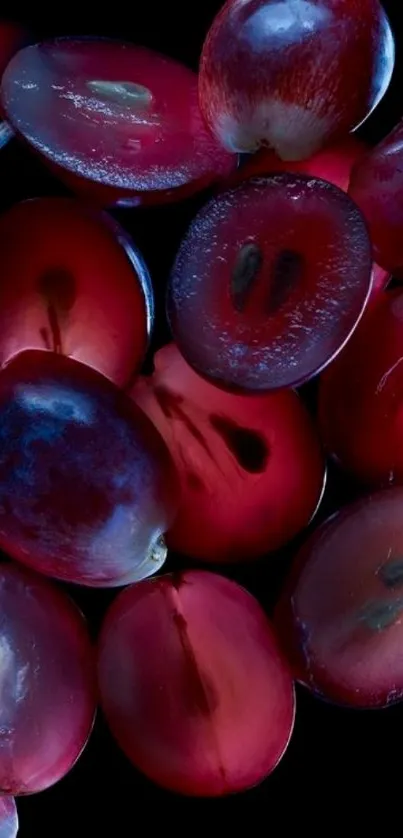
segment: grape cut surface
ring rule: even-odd
[[[222,149],[205,126],[199,109],[196,74],[177,62],[145,48],[110,40],[64,38],[33,45],[20,52],[9,65],[2,81],[2,102],[8,118],[16,132],[29,142],[74,189],[86,192],[104,204],[137,205],[181,198],[228,174],[236,163],[236,157]]]
[[[294,690],[288,667],[280,652],[270,624],[257,602],[244,589],[221,576],[192,570],[183,574],[161,577],[127,588],[115,601],[106,617],[100,638],[98,667],[102,705],[113,734],[126,754],[136,766],[156,782],[174,791],[197,796],[219,796],[242,790],[259,782],[274,769],[285,751],[292,731],[294,715]]]
[[[264,148],[252,155],[248,155],[242,164],[230,177],[227,183],[228,187],[236,186],[250,178],[272,175],[279,172],[286,172],[307,175],[324,180],[347,192],[349,188],[352,169],[367,152],[367,147],[364,143],[353,136],[349,136],[346,140],[326,148],[315,154],[310,158],[295,162],[283,161],[272,150]],[[374,263],[373,270],[373,278],[371,292],[371,303],[387,285],[390,279],[390,272]]]
[[[261,391],[296,385],[307,380],[327,365],[349,338],[361,315],[370,291],[372,262],[370,241],[360,212],[345,193],[328,183],[301,175],[278,174],[270,177],[254,179],[213,198],[194,220],[180,248],[171,276],[168,297],[168,314],[174,338],[186,360],[201,374],[230,389]]]
[[[362,499],[334,516],[317,530],[297,557],[277,610],[276,626],[297,678],[318,696],[339,704],[364,708],[387,706],[403,698],[402,620],[403,600],[403,525],[402,520],[403,488],[397,487]]]
[[[21,202],[0,216],[0,365],[24,349],[45,349],[70,356],[97,369],[119,385],[125,384],[140,367],[147,348],[153,321],[153,291],[146,265],[125,231],[110,217],[68,198],[41,198]]]
[[[233,394],[216,387],[196,374],[183,359],[175,345],[171,344],[158,352],[154,360],[154,373],[150,378],[139,377],[131,395],[160,431],[174,459],[181,482],[181,497],[178,514],[167,536],[168,545],[180,553],[210,562],[247,561],[280,547],[308,524],[320,500],[325,476],[324,460],[317,434],[305,409],[297,395],[290,390],[256,396]]]
[[[19,354],[2,372],[0,378],[0,546],[14,558],[49,576],[90,586],[115,586],[146,577],[159,569],[167,553],[160,538],[171,522],[178,499],[174,468],[163,441],[148,419],[124,392],[120,391],[104,377],[82,364],[53,353],[33,351]]]
[[[92,728],[95,712],[95,682],[94,657],[85,622],[80,612],[65,594],[46,580],[23,568],[3,563],[0,567],[0,605],[1,613],[0,646],[2,697],[0,708],[1,739],[0,764],[0,788],[2,793],[16,795],[34,793],[47,788],[62,778],[74,764],[85,745]],[[3,834],[8,837],[16,834],[11,831]]]

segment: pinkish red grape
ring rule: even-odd
[[[18,820],[18,816],[15,801],[13,797],[3,796],[0,799],[0,838],[16,838],[19,826]]]
[[[199,110],[196,74],[172,59],[133,45],[107,40],[65,38],[34,45],[22,50],[9,64],[2,83],[3,106],[14,129],[54,166],[72,188],[87,192],[102,203],[131,205],[179,199],[228,174],[236,163],[236,158],[223,150],[206,128]]]
[[[394,482],[403,482],[403,403],[402,399],[403,317],[403,290],[396,289],[381,295],[365,317],[345,350],[323,376],[320,387],[319,412],[321,433],[327,448],[343,467],[355,474],[360,480],[374,486],[386,486]]]
[[[394,44],[388,20],[378,0],[326,0],[282,2],[275,0],[228,0],[214,21],[204,45],[200,67],[200,104],[207,122],[223,146],[233,151],[253,151],[261,145],[271,146],[283,160],[299,160],[311,156],[329,142],[343,137],[365,120],[381,99],[389,85],[394,63]]]
[[[180,575],[164,576],[127,588],[114,602],[106,618],[101,635],[99,651],[99,677],[102,705],[114,736],[131,761],[154,781],[175,791],[193,795],[218,796],[242,790],[259,782],[274,769],[286,749],[292,730],[294,715],[294,695],[291,677],[279,650],[271,627],[259,605],[248,593],[233,582],[214,574],[192,571]]]
[[[174,337],[185,359],[200,373],[227,388],[260,391],[296,385],[308,379],[324,367],[340,350],[357,324],[369,295],[372,260],[371,248],[365,224],[358,209],[345,193],[328,183],[301,175],[279,174],[268,178],[253,179],[214,198],[197,216],[182,244],[172,272],[168,298],[168,313]]]
[[[362,210],[370,229],[376,260],[387,270],[403,279],[403,240],[402,236],[403,218],[403,122],[401,122],[381,143],[358,160],[352,171],[349,193]]]
[[[151,378],[139,378],[132,392],[133,398],[151,419],[161,433],[174,459],[181,482],[181,500],[178,514],[168,535],[168,543],[173,549],[202,560],[216,562],[249,560],[281,546],[307,525],[319,503],[324,481],[324,461],[318,440],[308,415],[296,394],[288,391],[252,397],[227,393],[199,377],[186,363],[175,346],[171,344],[158,352],[155,358],[155,371]]]
[[[403,659],[401,653],[402,638],[403,534],[402,512],[403,488],[394,488],[363,499],[334,516],[317,530],[304,547],[297,559],[277,610],[276,624],[293,666],[295,676],[317,695],[333,702],[358,707],[383,707],[403,698]]]
[[[24,349],[47,349],[68,355],[93,367],[122,386],[141,365],[147,347],[153,316],[152,286],[145,264],[124,231],[105,214],[98,213],[74,200],[63,198],[42,198],[19,203],[0,217],[0,245],[2,281],[0,287],[0,364],[4,364],[14,355]]]
[[[65,595],[43,578],[10,564],[1,564],[0,569],[0,605],[1,619],[0,642],[1,682],[0,722],[1,730],[0,771],[0,789],[3,794],[26,794],[43,790],[58,781],[70,770],[84,747],[92,727],[95,710],[95,688],[93,652],[82,615]]]
[[[177,501],[176,476],[166,447],[151,423],[130,398],[98,373],[75,361],[52,353],[34,351],[19,354],[0,374],[0,546],[13,557],[41,572],[60,579],[93,586],[115,586],[146,577],[157,570],[164,561],[166,552],[161,537],[171,522]]]

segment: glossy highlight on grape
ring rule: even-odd
[[[332,517],[315,532],[297,557],[277,611],[276,624],[280,638],[292,664],[295,677],[318,696],[335,703],[360,708],[385,707],[403,699],[402,619],[403,599],[403,522],[402,517],[403,489],[399,487],[383,491],[358,501]]]
[[[0,605],[1,609],[0,650],[2,699],[0,706],[1,741],[0,758],[0,789],[3,794],[14,795],[28,794],[46,789],[62,778],[73,766],[85,745],[92,728],[95,712],[95,685],[94,656],[84,619],[76,607],[63,592],[43,578],[25,569],[3,562],[0,566]]]
[[[200,104],[207,123],[226,149],[241,152],[255,151],[262,145],[272,147],[281,159],[293,161],[309,157],[331,142],[344,137],[364,121],[382,98],[389,84],[394,64],[394,42],[388,20],[378,0],[295,0],[288,2],[273,0],[228,0],[215,19],[205,41],[200,62]]]
[[[223,150],[206,128],[199,110],[196,74],[178,62],[142,47],[111,40],[61,38],[28,47],[20,52],[9,65],[2,81],[2,103],[8,118],[14,129],[55,168],[55,172],[73,189],[88,195],[102,204],[129,206],[178,200],[229,174],[236,164],[236,157]]]
[[[272,629],[263,611],[253,597],[235,583],[217,575],[198,571],[188,571],[179,575],[167,575],[127,588],[115,601],[107,614],[100,637],[98,670],[102,706],[113,734],[130,760],[152,780],[174,791],[190,795],[217,797],[245,789],[258,783],[275,768],[285,751],[292,731],[294,716],[294,690],[288,667],[280,652]]]
[[[292,390],[253,397],[225,392],[198,376],[183,359],[175,345],[171,344],[158,352],[154,359],[154,372],[151,377],[139,377],[132,391],[133,398],[153,422],[163,437],[175,462],[181,483],[181,498],[178,513],[167,535],[167,544],[175,550],[203,561],[216,562],[248,561],[280,547],[308,524],[318,505],[323,490],[325,471],[323,454],[312,421],[299,398]]]
[[[248,391],[262,391],[297,385],[309,379],[326,366],[345,344],[359,321],[370,292],[372,263],[371,247],[365,223],[358,209],[345,193],[328,183],[302,175],[281,173],[270,177],[253,179],[212,199],[195,218],[180,248],[171,274],[167,309],[173,336],[186,360],[198,372],[224,388]]]
[[[16,838],[19,826],[18,815],[14,797],[2,796],[0,799],[0,838]]]
[[[19,354],[0,374],[0,545],[9,555],[43,573],[63,580],[91,586],[113,587],[143,578],[155,572],[165,560],[166,552],[162,537],[172,520],[178,501],[176,474],[165,444],[149,420],[127,395],[89,367],[61,356],[39,350]]]
[[[14,206],[0,216],[1,281],[0,286],[0,366],[24,349],[43,349],[70,356],[98,370],[119,385],[125,385],[141,365],[147,348],[153,321],[154,308],[152,284],[144,261],[125,231],[110,217],[80,203],[74,199],[54,197],[27,200]]]

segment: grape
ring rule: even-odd
[[[102,705],[113,734],[130,760],[154,781],[175,791],[192,795],[219,796],[244,789],[261,781],[278,763],[286,748],[292,731],[294,715],[294,693],[289,671],[279,651],[271,627],[257,602],[245,591],[234,583],[217,575],[196,570],[179,575],[160,577],[128,588],[115,600],[105,620],[99,644],[99,679]]]
[[[2,563],[0,567],[0,642],[1,682],[0,722],[1,730],[0,773],[0,788],[2,793],[16,795],[37,792],[49,787],[63,777],[75,763],[85,745],[92,728],[95,711],[95,686],[93,652],[82,615],[65,595],[45,579],[22,568]]]
[[[13,797],[6,797],[2,796],[0,799],[0,838],[17,838],[19,824],[17,811],[15,801]]]
[[[403,124],[402,121],[383,141],[358,160],[352,171],[349,192],[361,209],[369,225],[376,260],[386,269],[403,279],[403,244],[402,240],[403,210]]]
[[[186,363],[172,343],[158,352],[154,359],[155,371],[151,378],[138,378],[132,392],[133,398],[151,419],[162,435],[174,459],[181,482],[181,500],[178,514],[168,535],[168,545],[175,550],[202,560],[214,562],[245,561],[282,546],[310,522],[320,499],[324,482],[324,462],[317,436],[302,403],[294,392],[286,391],[254,397],[227,393],[199,377]]]
[[[402,640],[403,532],[402,516],[403,488],[393,488],[362,499],[338,513],[316,531],[298,556],[277,610],[276,625],[293,666],[294,676],[318,696],[339,704],[365,708],[386,706],[403,698],[403,659],[401,653]]]
[[[125,232],[109,217],[84,206],[75,200],[64,198],[42,198],[21,202],[0,217],[0,242],[2,281],[0,287],[0,365],[22,350],[34,348],[48,349],[71,356],[97,369],[122,386],[141,365],[147,346],[153,319],[153,291],[146,266]]]
[[[72,188],[90,195],[102,204],[132,205],[176,200],[207,186],[213,181],[227,175],[236,164],[236,157],[222,150],[205,126],[199,110],[196,74],[175,61],[150,50],[115,41],[64,38],[33,45],[19,52],[9,65],[2,81],[2,101],[8,118],[16,132],[31,144]]]
[[[398,288],[381,295],[376,303],[366,315],[349,344],[333,365],[326,372],[321,382],[319,401],[319,418],[321,433],[326,446],[343,468],[351,472],[362,482],[375,487],[383,487],[395,482],[403,483],[402,363],[403,351],[403,290]]]
[[[224,387],[242,390],[261,391],[299,384],[321,370],[341,349],[358,322],[370,291],[372,255],[366,227],[359,211],[345,193],[328,183],[301,175],[279,174],[270,177],[251,180],[214,198],[195,218],[181,246],[172,272],[168,297],[168,313],[174,338],[186,360],[198,372]]]
[[[373,269],[371,294],[369,302],[371,305],[378,298],[378,294],[384,291],[388,286],[391,279],[390,273],[374,262]]]
[[[239,183],[250,177],[270,175],[279,172],[291,172],[310,175],[315,178],[321,178],[333,184],[344,191],[348,191],[351,170],[356,161],[366,152],[367,147],[364,143],[352,135],[341,142],[321,150],[307,159],[300,161],[284,161],[276,155],[272,149],[262,148],[256,153],[248,156],[243,163],[231,177],[231,184]]]
[[[167,552],[160,537],[171,522],[177,500],[176,477],[167,449],[151,423],[130,398],[102,376],[84,365],[60,355],[38,351],[20,353],[0,374],[0,546],[13,557],[41,572],[57,578],[90,586],[116,586],[140,579],[159,569]]]
[[[378,0],[327,0],[280,2],[276,0],[228,0],[215,19],[204,44],[200,66],[200,104],[207,123],[226,149],[242,152],[254,151],[261,145],[271,146],[282,159],[293,161],[309,157],[331,141],[342,138],[364,121],[382,98],[389,84],[394,64],[394,43],[388,20]]]

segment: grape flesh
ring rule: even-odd
[[[327,365],[348,340],[363,312],[371,287],[372,253],[366,226],[359,210],[346,194],[329,183],[301,175],[285,173],[251,180],[212,199],[194,220],[181,246],[171,275],[168,293],[168,314],[174,338],[187,362],[198,372],[224,388],[248,391],[262,391],[297,385],[309,379]]]
[[[358,167],[360,159],[364,157],[368,151],[367,145],[352,135],[343,141],[325,148],[308,158],[301,161],[284,161],[276,155],[274,151],[264,147],[254,154],[248,156],[227,181],[227,188],[238,185],[249,178],[266,176],[281,172],[293,172],[307,175],[327,181],[346,192],[349,188],[351,175],[353,168]],[[390,272],[374,262],[373,269],[373,278],[371,292],[371,303],[388,284],[390,279]],[[360,208],[365,212],[365,204]],[[397,202],[400,196],[395,195]]]
[[[132,391],[132,397],[150,418],[161,433],[174,459],[180,479],[181,491],[178,513],[167,535],[168,546],[185,555],[209,562],[249,561],[280,547],[308,524],[318,506],[324,485],[325,469],[319,438],[307,412],[296,393],[288,390],[253,397],[226,392],[198,376],[183,359],[175,345],[171,344],[158,352],[154,359],[154,373],[150,378],[139,377]]]
[[[81,204],[77,200],[57,197],[28,200],[14,206],[0,217],[1,284],[0,289],[0,362],[1,366],[19,352],[28,349],[43,349],[67,355],[93,367],[119,385],[125,385],[141,365],[146,351],[153,323],[153,291],[148,271],[143,259],[119,224],[103,213]]]
[[[259,782],[274,769],[285,751],[292,731],[294,716],[294,690],[288,667],[280,652],[270,624],[257,602],[244,589],[219,575],[191,570],[183,574],[161,577],[129,587],[116,599],[107,615],[100,638],[98,670],[102,705],[113,734],[129,759],[155,782],[177,792],[201,796],[220,796],[245,789]]]
[[[297,679],[318,696],[332,702],[357,708],[374,708],[387,706],[403,699],[403,662],[401,652],[402,641],[403,533],[402,518],[403,488],[397,487],[361,499],[332,517],[313,534],[296,559],[275,616],[275,623]]]
[[[236,157],[221,148],[204,124],[198,102],[197,75],[176,61],[145,48],[113,40],[62,38],[33,45],[21,50],[8,66],[2,81],[2,101],[7,116],[15,131],[29,143],[70,187],[104,205],[132,206],[165,202],[182,198],[229,174],[236,164]]]

